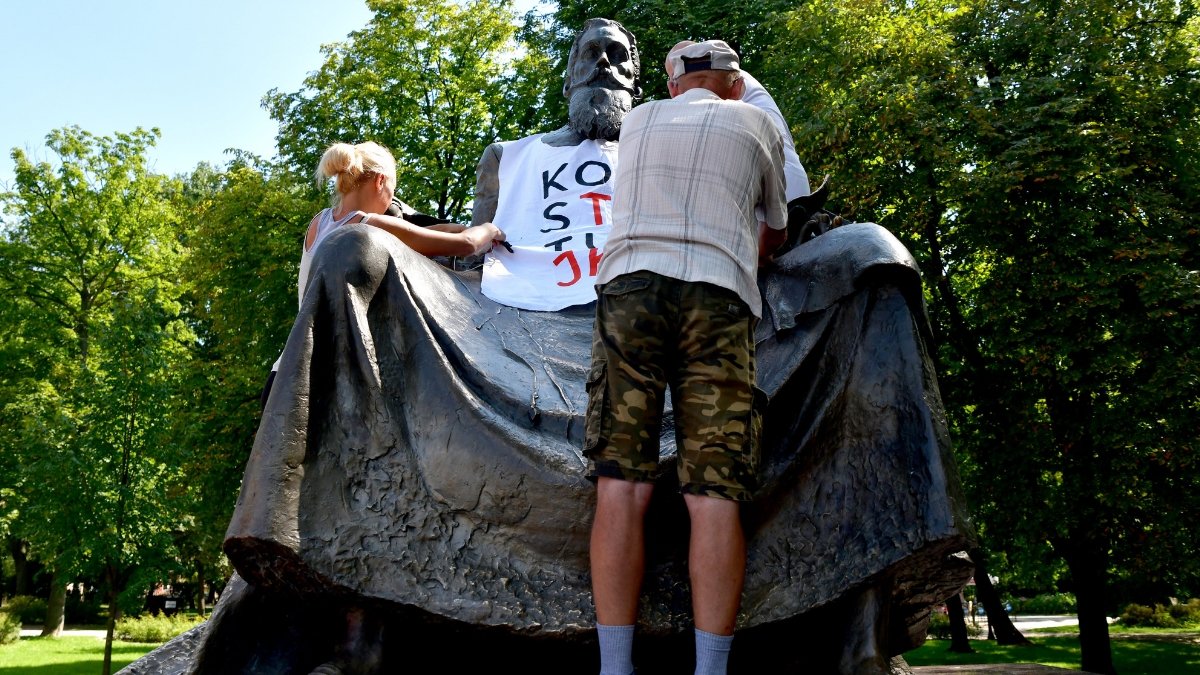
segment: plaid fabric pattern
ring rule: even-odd
[[[710,283],[736,292],[756,316],[761,317],[761,301],[756,284],[758,252],[758,229],[755,206],[761,202],[769,228],[786,228],[782,138],[766,112],[738,101],[725,101],[706,89],[696,88],[670,100],[654,101],[635,107],[623,121],[614,184],[613,225],[600,266],[597,285],[629,272],[645,270],[685,281]]]

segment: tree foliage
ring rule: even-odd
[[[311,193],[282,170],[246,155],[235,160],[223,171],[202,165],[186,179],[182,198],[193,220],[189,255],[179,273],[190,282],[190,292],[185,298],[185,317],[198,338],[187,366],[181,371],[181,384],[189,400],[172,417],[173,430],[180,447],[180,479],[174,490],[187,521],[177,544],[183,548],[201,586],[224,575],[221,545],[237,496],[241,476],[259,420],[259,395],[269,369],[283,347],[296,312],[296,284],[303,235],[310,218],[320,207]]]
[[[1085,635],[1084,668],[1100,672],[1112,670],[1097,642],[1088,643],[1087,611],[1112,610],[1105,589],[1113,573],[1158,581],[1160,592],[1194,589],[1200,578],[1195,531],[1182,522],[1200,514],[1196,466],[1200,355],[1192,339],[1198,303],[1196,153],[1200,96],[1194,34],[1195,2],[1038,1],[811,3],[789,14],[769,70],[777,82],[786,73],[801,73],[802,83],[777,96],[799,130],[797,147],[810,165],[834,173],[846,212],[887,225],[914,247],[925,273],[940,346],[944,391],[984,535],[1013,562],[1044,565],[1036,556],[1051,550],[1065,562],[1079,599]]]
[[[347,42],[324,46],[325,63],[304,81],[301,91],[286,93],[273,89],[264,99],[264,106],[281,125],[277,141],[281,155],[300,175],[311,175],[324,149],[334,142],[373,140],[392,150],[398,162],[398,191],[413,207],[447,218],[460,218],[474,190],[476,163],[486,145],[497,139],[504,126],[497,118],[497,101],[504,100],[505,67],[515,50],[513,19],[506,0],[475,0],[461,4],[446,0],[414,3],[395,0],[369,0],[368,5],[375,14],[365,29],[351,33]]]
[[[0,241],[0,294],[15,322],[5,350],[8,398],[3,416],[5,449],[16,458],[13,478],[19,498],[18,535],[32,542],[42,561],[57,574],[56,589],[76,574],[89,574],[106,582],[112,612],[136,572],[169,567],[170,540],[165,537],[175,519],[165,500],[165,485],[177,467],[175,449],[166,434],[179,363],[185,359],[192,335],[180,318],[182,287],[176,272],[184,252],[178,218],[170,202],[170,181],[146,171],[146,153],[159,137],[156,129],[101,138],[74,127],[52,131],[46,142],[58,161],[34,163],[16,149],[16,190],[3,197],[12,222]]]

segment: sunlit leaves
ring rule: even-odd
[[[443,217],[460,218],[474,190],[476,161],[504,125],[495,115],[505,109],[501,102],[507,65],[516,55],[514,19],[505,1],[479,0],[461,4],[445,0],[420,3],[374,0],[367,4],[375,13],[368,26],[349,35],[347,41],[324,47],[325,63],[305,80],[301,91],[289,93],[272,90],[264,99],[264,105],[281,126],[277,138],[281,154],[298,174],[311,175],[323,150],[333,142],[375,140],[392,151],[398,162],[398,190],[403,199],[419,209]]]
[[[74,126],[50,132],[46,143],[55,160],[35,163],[19,150],[14,151],[16,188],[4,197],[9,225],[0,241],[0,312],[6,317],[1,387],[6,399],[0,416],[7,459],[5,471],[21,511],[11,526],[14,535],[30,540],[38,559],[62,575],[85,573],[107,578],[119,592],[127,571],[140,566],[159,570],[169,566],[169,533],[175,518],[165,499],[164,483],[178,471],[177,447],[167,442],[167,412],[178,392],[178,366],[186,360],[195,335],[181,318],[183,285],[177,272],[185,252],[184,223],[171,199],[177,184],[146,169],[146,154],[158,138],[158,130],[141,130],[101,138]]]
[[[1045,544],[1099,546],[1113,554],[1114,565],[1180,583],[1197,584],[1196,551],[1200,546],[1177,514],[1198,515],[1194,477],[1182,500],[1165,501],[1195,462],[1200,368],[1194,339],[1197,300],[1197,139],[1200,104],[1194,2],[980,2],[810,2],[785,15],[783,36],[769,63],[773,83],[792,74],[800,85],[776,94],[797,133],[797,146],[810,171],[834,173],[835,203],[854,217],[876,219],[906,240],[922,264],[942,363],[943,389],[969,478],[974,505],[995,548],[1010,547],[1009,563],[1028,570],[1041,563]],[[1165,456],[1177,469],[1169,479],[1161,468]],[[1150,527],[1156,536],[1133,535]]]

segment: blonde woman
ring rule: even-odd
[[[325,151],[316,170],[316,178],[319,185],[332,180],[336,186],[333,206],[316,214],[310,224],[305,240],[300,277],[300,294],[302,298],[307,269],[306,262],[324,237],[341,225],[353,223],[364,223],[391,233],[414,250],[425,255],[464,256],[477,255],[490,249],[494,242],[504,241],[504,234],[490,222],[471,229],[448,223],[427,228],[415,225],[403,219],[383,214],[391,204],[396,185],[396,162],[390,152],[376,143],[368,141],[360,144],[336,143]]]
[[[488,251],[495,243],[504,241],[505,234],[490,222],[468,228],[450,222],[423,228],[401,218],[384,214],[391,204],[396,187],[396,161],[389,151],[375,142],[368,141],[360,144],[335,143],[324,152],[315,173],[319,187],[332,180],[335,186],[333,205],[317,213],[310,222],[304,241],[298,280],[298,299],[302,303],[313,257],[319,245],[331,233],[343,225],[359,223],[369,225],[388,232],[416,251],[427,256],[473,256]],[[279,365],[277,359],[262,391],[261,402],[264,408]]]

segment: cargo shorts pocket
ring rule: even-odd
[[[586,383],[586,389],[588,400],[585,421],[584,455],[588,456],[595,450],[605,445],[604,423],[607,418],[607,362],[603,360],[597,360],[592,363]]]
[[[750,471],[756,486],[761,468],[762,449],[763,419],[769,404],[769,399],[765,391],[754,385],[752,389],[753,401],[752,406],[750,450]]]
[[[600,295],[611,297],[623,295],[636,291],[644,290],[650,287],[652,280],[645,272],[634,272],[619,276],[601,286],[598,291]]]

